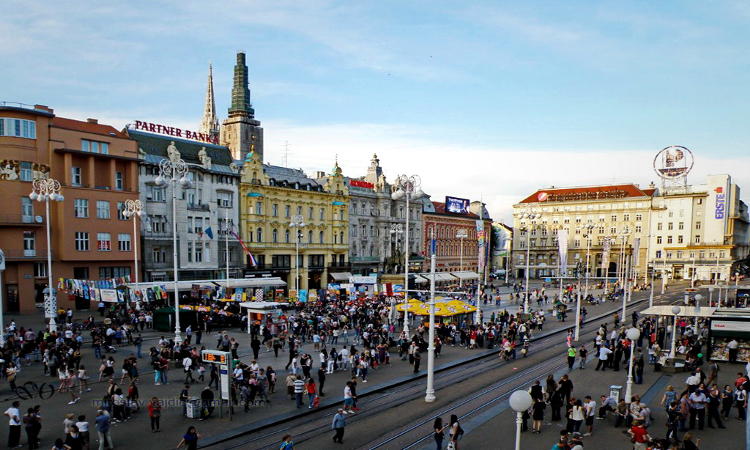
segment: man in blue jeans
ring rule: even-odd
[[[334,417],[332,423],[332,428],[335,432],[335,435],[333,437],[333,441],[342,444],[345,429],[346,421],[345,417],[344,410],[340,408],[337,413]]]
[[[99,450],[104,450],[105,443],[105,438],[109,447],[110,448],[114,448],[110,433],[110,418],[109,413],[104,410],[97,410],[97,416],[95,422],[97,432],[99,440]]]

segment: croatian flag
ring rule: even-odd
[[[257,262],[256,260],[244,242],[234,230],[230,229],[229,231],[234,238],[239,242],[245,253],[249,256],[250,260],[250,263],[255,267],[257,267]]]

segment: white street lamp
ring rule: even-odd
[[[288,227],[295,229],[295,281],[294,285],[298,300],[300,295],[299,290],[299,244],[302,237],[302,230],[306,225],[306,224],[302,215],[294,215]]]
[[[530,234],[535,222],[535,220],[541,218],[541,213],[535,212],[533,209],[528,212],[524,212],[520,216],[522,220],[529,220],[530,222],[529,226],[522,227],[522,231],[526,232],[526,258],[525,281],[525,289],[524,312],[528,314],[529,308],[529,282],[530,260]]]
[[[701,294],[697,294],[694,296],[695,306],[695,314],[696,312],[695,321],[696,333],[698,333],[698,317],[701,309],[700,302],[704,298]]]
[[[432,250],[430,260],[430,282],[429,325],[428,340],[427,381],[425,400],[428,403],[434,402],[436,398],[434,387],[434,367],[435,347],[434,343],[435,339],[435,283],[436,255]],[[434,239],[434,226],[431,231],[431,238]]]
[[[138,289],[139,278],[138,255],[137,218],[142,217],[143,213],[143,205],[141,201],[137,199],[135,200],[130,199],[125,201],[125,208],[122,214],[125,218],[133,218],[133,235],[132,239],[133,245],[134,267],[136,290]]]
[[[462,229],[457,232],[456,237],[456,238],[460,240],[460,266],[459,271],[463,271],[463,255],[464,243],[464,239],[468,237],[467,231]],[[459,277],[459,287],[463,286],[462,285],[462,279],[463,278]]]
[[[674,316],[673,322],[671,342],[670,359],[675,359],[676,342],[677,322],[677,316],[681,311],[681,307],[678,305],[674,305],[671,310]]]
[[[650,285],[649,306],[649,307],[653,307],[654,295],[654,280],[655,264],[653,263],[651,264]],[[648,267],[647,265],[647,269],[648,271]]]
[[[523,413],[531,407],[533,400],[530,394],[524,390],[517,390],[511,394],[509,401],[510,406],[516,413],[516,429],[515,450],[521,450],[521,429],[523,421]]]
[[[404,245],[405,253],[404,299],[404,326],[403,330],[408,337],[409,332],[408,321],[409,275],[409,257],[411,252],[411,248],[409,236],[410,226],[410,201],[421,198],[424,194],[420,188],[421,180],[418,175],[399,175],[394,182],[394,186],[396,189],[392,194],[392,199],[397,201],[405,198],[406,213],[405,222],[405,241]]]
[[[57,313],[57,302],[55,290],[53,286],[52,265],[51,251],[52,245],[51,239],[50,218],[49,201],[56,201],[61,202],[65,199],[61,193],[61,185],[59,181],[51,178],[39,178],[32,181],[32,191],[29,196],[32,201],[36,200],[40,202],[45,202],[46,224],[47,256],[47,272],[48,280],[47,293],[44,304],[45,308],[45,315],[49,320],[49,328],[50,332],[57,332],[57,327],[56,321]]]
[[[633,371],[634,360],[636,341],[640,336],[640,331],[637,327],[632,327],[626,331],[626,335],[630,343],[630,354],[628,371],[626,387],[625,399],[626,403],[630,404],[632,395]]]
[[[192,184],[188,176],[189,169],[187,163],[181,159],[172,160],[168,159],[162,159],[159,164],[159,174],[154,181],[157,186],[163,186],[169,183],[172,185],[172,220],[173,242],[173,271],[175,306],[175,343],[180,344],[182,343],[180,324],[180,317],[178,279],[179,281],[178,268],[177,227],[177,210],[176,206],[178,185],[184,189],[189,189]]]
[[[623,290],[622,299],[622,322],[626,323],[626,303],[628,299],[630,290],[632,287],[629,281],[629,274],[632,257],[627,257],[625,254],[625,245],[631,230],[626,226],[624,226],[619,234],[622,238],[622,261],[623,265],[622,278],[622,286]]]

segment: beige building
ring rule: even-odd
[[[590,277],[615,276],[623,269],[621,256],[633,254],[635,242],[639,239],[638,265],[635,269],[640,277],[647,272],[647,247],[650,212],[654,188],[642,189],[632,184],[581,187],[540,189],[514,206],[514,212],[512,252],[512,273],[515,277],[524,278],[527,270],[527,253],[529,254],[528,269],[530,278],[555,277],[560,272],[557,234],[559,230],[566,230],[568,236],[567,271],[570,275],[575,267],[585,268],[588,252]],[[608,240],[611,247],[608,264],[603,268],[605,244]]]

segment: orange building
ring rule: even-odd
[[[53,281],[62,278],[96,280],[131,275],[133,268],[133,246],[139,235],[133,236],[133,223],[122,216],[125,200],[138,200],[138,146],[123,133],[94,119],[82,121],[55,116],[53,110],[43,105],[29,105],[0,102],[0,190],[3,194],[3,207],[0,213],[0,247],[6,254],[6,266],[2,286],[4,308],[9,312],[34,312],[43,300],[43,290],[47,284],[47,250],[45,205],[29,199],[33,179],[48,176],[60,181],[64,202],[50,201],[50,221]],[[74,307],[74,299],[62,291],[58,296],[58,305],[63,308]]]

